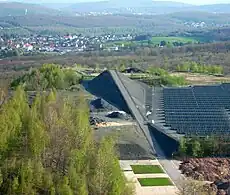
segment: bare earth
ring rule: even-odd
[[[224,82],[230,82],[230,76],[220,77],[216,76],[208,75],[193,73],[173,73],[170,75],[177,76],[181,76],[185,77],[186,81],[187,81],[192,84],[198,85],[209,84],[214,84]]]

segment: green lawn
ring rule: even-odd
[[[160,166],[156,165],[131,165],[132,169],[135,174],[148,174],[157,173],[155,174],[160,173],[164,173],[164,172]]]
[[[138,178],[138,180],[142,187],[143,186],[169,186],[173,185],[171,181],[167,178]]]

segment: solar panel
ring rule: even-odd
[[[165,124],[170,127],[178,133],[190,135],[198,135],[221,134],[230,134],[230,117],[227,109],[230,109],[230,84],[221,84],[223,85],[203,86],[199,86],[180,88],[163,88],[163,105]]]

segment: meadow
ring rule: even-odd
[[[165,41],[167,43],[171,43],[171,44],[176,42],[185,44],[194,43],[198,43],[199,41],[198,39],[189,37],[171,37],[159,36],[155,36],[157,37],[152,37],[152,39],[148,40],[136,41],[130,40],[132,41],[119,41],[111,42],[106,45],[111,46],[115,46],[113,45],[122,46],[130,46],[139,45],[143,46],[148,45],[158,45],[163,41]]]

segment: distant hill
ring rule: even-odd
[[[220,13],[230,13],[230,4],[219,4],[207,5],[197,6],[171,1],[162,1],[142,0],[106,0],[102,1],[81,3],[78,3],[70,5],[67,9],[71,10],[72,11],[80,13],[83,12],[101,12],[126,13],[130,13],[135,12],[153,14],[165,14],[177,12],[188,11],[202,11],[211,13],[215,12]]]
[[[45,15],[59,15],[63,12],[61,12],[57,10],[46,7],[41,5],[35,4],[24,3],[14,2],[1,2],[0,0],[0,17],[5,16],[15,16],[32,15],[40,14]]]
[[[140,14],[152,14],[156,15],[161,14],[167,14],[186,11],[192,12],[196,11],[212,13],[230,13],[230,4],[218,4],[197,6],[173,1],[166,1],[144,0],[102,0],[89,2],[73,3],[78,0],[70,0],[65,2],[64,0],[48,0],[50,1],[42,0],[32,0],[34,1],[26,0],[16,0],[17,2],[9,2],[12,0],[7,0],[5,1],[0,1],[0,16],[13,15],[22,15],[25,13],[25,9],[28,9],[28,14],[43,14],[52,15],[63,14],[65,15],[70,14],[95,12],[99,13],[122,14]],[[33,1],[33,4],[29,3]]]
[[[204,22],[211,25],[212,23],[221,25],[222,24],[230,24],[229,22],[230,18],[229,19],[230,15],[226,13],[213,13],[201,11],[193,11],[187,10],[189,11],[180,12],[176,12],[168,15],[171,19],[175,19],[179,20],[183,22]]]
[[[163,12],[167,12],[176,11],[175,9],[178,8],[191,7],[191,5],[187,4],[170,1],[166,1],[162,2],[162,1],[142,0],[134,0],[136,1],[130,0],[108,0],[110,1],[104,0],[106,1],[90,2],[72,4],[69,8],[71,10],[77,12],[96,12],[109,11],[107,12],[115,11],[119,12],[119,10],[124,10],[124,9],[128,10],[132,9],[136,10],[141,9],[146,10],[154,9],[152,10],[158,13],[160,8]]]
[[[225,13],[230,13],[230,4],[215,4],[213,5],[207,5],[199,6],[199,10],[202,11],[210,12]]]
[[[54,34],[61,33],[76,33],[97,34],[114,33],[118,34],[131,33],[150,33],[154,35],[166,35],[171,32],[180,31],[180,32],[188,30],[204,30],[210,28],[217,28],[226,26],[230,26],[230,14],[219,14],[195,11],[197,12],[189,11],[191,12],[183,12],[161,15],[142,15],[123,14],[96,16],[77,16],[41,15],[36,14],[32,15],[8,16],[0,17],[0,36],[2,32],[15,32],[15,28],[18,30],[29,31],[29,33],[50,33]]]

